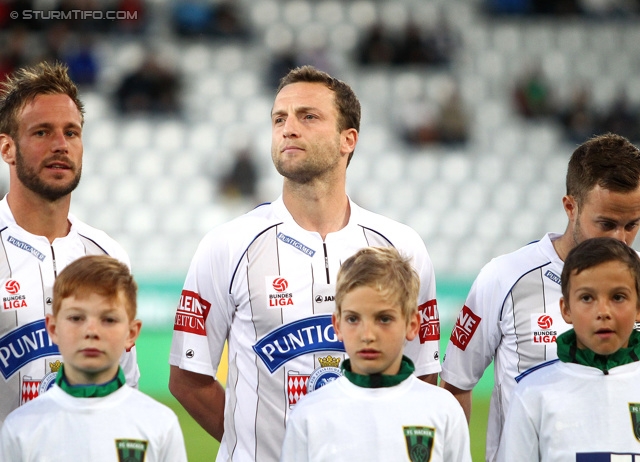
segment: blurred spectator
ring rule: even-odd
[[[174,71],[160,63],[154,54],[148,53],[140,67],[124,77],[119,86],[115,95],[117,107],[122,113],[173,114],[180,113],[179,96],[179,79]]]
[[[430,47],[428,47],[426,42],[427,38],[423,36],[423,32],[414,22],[409,22],[405,28],[395,55],[395,60],[397,64],[427,64],[432,58],[430,51]]]
[[[239,198],[255,200],[258,180],[258,169],[252,156],[250,150],[245,148],[237,151],[233,166],[226,176],[224,176],[221,183],[221,190],[225,196],[232,199]]]
[[[63,61],[69,66],[69,75],[78,86],[87,86],[91,87],[95,85],[98,77],[99,67],[99,62],[95,53],[94,46],[94,38],[88,34],[80,37],[66,48],[63,54]]]
[[[581,144],[598,132],[598,118],[596,113],[592,106],[591,94],[587,86],[581,85],[574,90],[571,100],[567,107],[560,110],[558,115],[560,122],[563,126],[566,138],[572,142],[577,144]]]
[[[0,47],[0,82],[5,80],[7,76],[20,67],[25,66],[28,62],[27,47],[29,35],[27,29],[23,27],[15,27],[7,34],[2,37],[2,44]]]
[[[552,113],[551,105],[552,97],[550,85],[543,73],[541,68],[536,65],[531,68],[524,76],[517,81],[513,93],[514,103],[518,113],[527,118],[536,118],[548,116]]]
[[[380,64],[387,65],[397,61],[397,53],[398,55],[397,44],[389,37],[381,23],[376,23],[365,33],[361,42],[358,47],[358,63],[365,65],[373,65]]]
[[[242,20],[242,15],[237,4],[230,1],[226,1],[216,4],[203,0],[179,0],[174,7],[172,15],[172,23],[174,32],[178,35],[184,37],[192,37],[205,36],[217,38],[225,38],[246,39],[249,34]]]
[[[605,133],[608,132],[619,134],[633,141],[640,141],[640,133],[639,126],[640,120],[637,108],[632,108],[625,91],[620,91],[615,99],[602,118],[601,132]]]
[[[120,0],[117,6],[116,11],[126,13],[123,19],[115,20],[115,29],[119,32],[134,34],[138,34],[143,33],[146,29],[146,20],[147,20],[145,4],[144,0]]]
[[[438,137],[441,143],[448,145],[458,145],[466,143],[469,137],[469,126],[470,124],[468,111],[465,105],[460,91],[458,87],[454,86],[442,105],[439,118]]]

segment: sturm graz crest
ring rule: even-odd
[[[116,445],[119,462],[144,462],[147,448],[148,442],[143,440],[123,439],[116,439]]]
[[[403,427],[409,458],[412,462],[430,462],[433,448],[435,432],[435,428],[427,427],[409,426],[411,427]]]
[[[629,408],[631,419],[633,431],[635,436],[638,441],[640,441],[640,403],[629,403]]]

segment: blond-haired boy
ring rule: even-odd
[[[558,360],[545,363],[522,374],[519,379],[504,427],[498,454],[498,461],[538,461],[603,462],[640,460],[640,332],[634,331],[634,324],[640,311],[640,259],[635,251],[622,242],[612,238],[593,238],[582,242],[569,253],[565,262],[561,278],[563,296],[560,300],[561,315],[573,328],[557,337]]]
[[[403,353],[404,344],[417,336],[421,324],[416,302],[420,280],[408,261],[393,248],[363,248],[345,261],[338,274],[336,292],[336,311],[333,316],[333,327],[350,358],[342,364],[343,376],[304,397],[295,407],[288,422],[280,462],[376,460],[439,461],[453,462],[471,461],[468,429],[462,408],[449,392],[421,381],[413,375],[414,365]]]
[[[53,313],[46,316],[47,331],[52,341],[57,344],[64,361],[59,367],[54,386],[50,391],[10,413],[0,432],[0,460],[15,462],[65,461],[162,462],[187,461],[184,442],[177,418],[170,409],[126,384],[119,360],[125,350],[132,348],[140,332],[141,322],[136,319],[137,285],[126,265],[109,256],[86,256],[75,261],[65,268],[56,279],[53,291]]]

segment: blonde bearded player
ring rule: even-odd
[[[44,324],[45,314],[51,312],[53,283],[58,273],[71,262],[84,255],[107,254],[129,265],[129,259],[122,247],[104,233],[83,223],[69,213],[72,192],[80,181],[83,151],[82,139],[83,109],[75,84],[68,78],[66,66],[44,64],[19,70],[4,83],[0,92],[0,152],[10,171],[9,193],[0,203],[0,295],[3,301],[0,320],[0,422],[12,410],[46,391],[53,385],[61,360],[57,347],[49,341]],[[129,385],[137,386],[139,375],[134,348],[122,356],[121,363]]]

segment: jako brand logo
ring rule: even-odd
[[[278,278],[274,280],[272,284],[274,289],[278,292],[284,292],[288,287],[288,282],[283,278]]]
[[[538,326],[542,329],[548,329],[552,326],[553,322],[553,320],[551,316],[547,315],[543,315],[539,317],[537,322]]]
[[[5,285],[5,287],[6,291],[10,294],[17,294],[20,290],[20,284],[15,280],[8,280]]]

